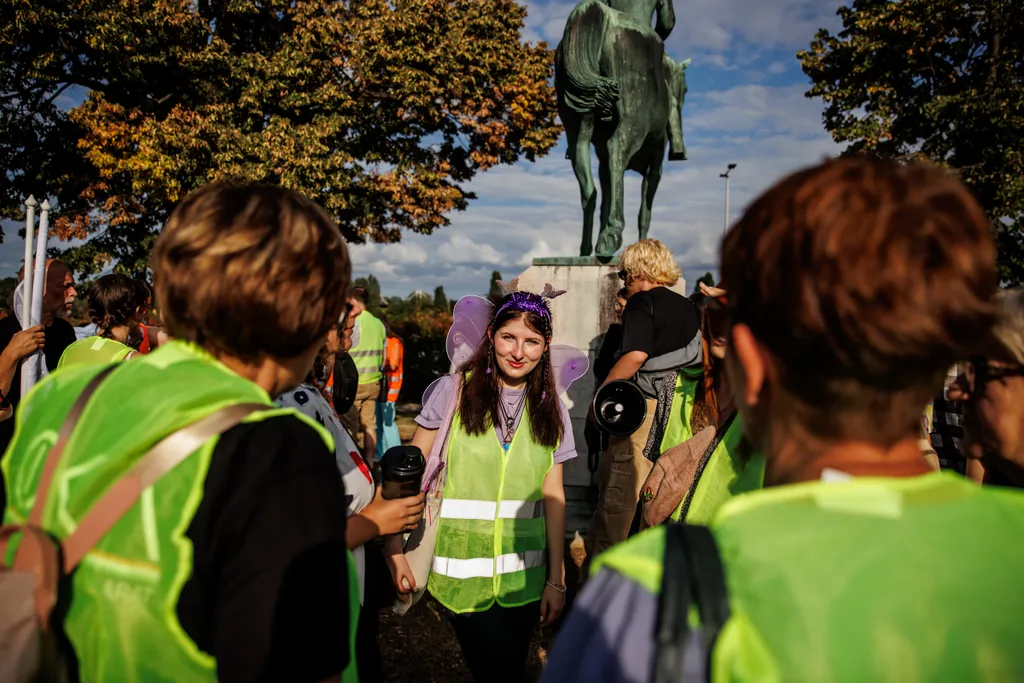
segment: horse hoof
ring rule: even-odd
[[[604,259],[611,258],[618,250],[621,246],[622,240],[621,233],[606,233],[599,236],[597,243],[597,255],[599,259]]]

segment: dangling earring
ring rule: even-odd
[[[494,353],[493,344],[489,341],[488,348],[488,362],[486,372],[488,375],[492,374],[492,370],[493,358]]]
[[[547,351],[545,351],[542,361],[542,386],[543,388],[541,397],[542,401],[546,400],[547,393],[546,390],[548,379],[548,370],[549,356]]]

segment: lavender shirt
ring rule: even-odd
[[[415,420],[417,424],[427,429],[439,429],[441,425],[449,398],[454,390],[453,378],[449,375],[440,379]],[[560,399],[558,404],[563,427],[563,436],[561,442],[555,450],[553,458],[555,464],[560,464],[577,456],[569,411]],[[521,390],[502,389],[503,400],[513,403],[523,394]],[[503,436],[495,425],[495,432],[500,442]],[[521,415],[516,417],[515,427],[517,430]]]

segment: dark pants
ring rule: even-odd
[[[513,608],[505,608],[496,604],[486,611],[455,615],[451,615],[451,621],[460,644],[464,657],[475,683],[520,683],[524,681],[531,640],[534,630],[539,624],[540,600],[527,605]]]
[[[390,579],[390,574],[378,541],[372,541],[366,545],[366,581],[364,603],[360,615],[356,637],[357,666],[360,683],[381,683],[385,680],[383,662],[379,641],[381,609],[392,606],[395,598],[395,592]]]

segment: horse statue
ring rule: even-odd
[[[581,0],[571,13],[555,56],[555,80],[559,114],[567,135],[567,154],[579,184],[583,211],[583,233],[580,256],[590,256],[594,250],[593,229],[596,194],[591,168],[590,146],[593,142],[598,156],[601,191],[601,219],[596,248],[598,258],[610,259],[621,246],[624,220],[623,182],[627,168],[643,175],[641,206],[638,222],[640,239],[646,238],[650,225],[652,204],[662,173],[666,142],[670,145],[669,160],[686,160],[681,111],[687,89],[685,72],[690,60],[678,64],[665,55],[664,42],[675,24],[672,0]],[[653,29],[651,23],[655,12],[658,18]]]

